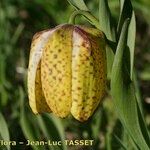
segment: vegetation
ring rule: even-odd
[[[133,9],[129,0],[120,0],[120,3],[116,0],[111,0],[108,2],[109,8],[106,0],[89,0],[85,1],[87,8],[82,0],[77,1],[73,0],[66,1],[58,0],[32,0],[32,2],[28,0],[1,0],[0,3],[0,140],[0,149],[4,150],[15,149],[13,150],[27,149],[40,150],[47,149],[54,150],[65,149],[72,150],[79,149],[92,150],[117,150],[121,149],[134,150],[138,149],[142,150],[146,150],[150,148],[149,132],[150,130],[150,110],[149,112],[150,98],[149,92],[150,86],[150,70],[149,66],[150,60],[150,45],[149,41],[150,35],[150,18],[150,0],[140,0],[132,1]],[[31,42],[32,38],[35,33],[45,29],[52,28],[59,24],[68,22],[70,16],[74,10],[85,10],[88,8],[95,17],[99,19],[100,25],[95,27],[102,29],[110,43],[107,49],[108,65],[108,88],[107,95],[99,107],[89,121],[82,123],[78,122],[70,116],[65,119],[60,119],[51,114],[43,114],[35,116],[29,107],[26,83],[27,69]],[[91,146],[69,146],[64,143],[60,146],[49,145],[39,146],[31,145],[26,147],[27,139],[34,141],[50,140],[57,141],[66,139],[70,140],[77,139],[93,139],[95,143]],[[76,24],[85,24],[91,26],[88,18],[82,16],[76,18]],[[1,140],[8,141],[17,141],[17,146],[3,145]],[[135,26],[133,7],[135,11],[136,21],[136,29]],[[134,50],[134,36],[136,37],[135,44],[135,53]],[[120,12],[120,5],[124,8]],[[112,73],[109,72],[112,67]],[[21,145],[19,142],[25,142]],[[111,11],[110,15],[109,7]],[[117,24],[118,26],[116,31]],[[130,58],[129,54],[130,49]]]

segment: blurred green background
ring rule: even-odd
[[[45,29],[52,28],[59,24],[67,22],[71,13],[75,10],[73,9],[66,0],[0,0],[0,139],[9,140],[22,141],[26,142],[26,139],[37,140],[83,139],[94,139],[94,145],[90,147],[86,146],[67,146],[69,150],[101,150],[105,149],[110,150],[115,150],[120,149],[122,144],[127,145],[128,150],[132,149],[134,150],[134,146],[125,132],[116,116],[116,114],[112,104],[111,96],[109,94],[109,90],[102,106],[99,107],[93,116],[88,122],[80,123],[71,117],[64,119],[59,119],[52,115],[45,114],[34,116],[29,107],[27,94],[26,79],[30,47],[32,38],[35,33]],[[135,66],[138,80],[138,84],[140,91],[146,120],[149,130],[150,128],[150,41],[150,0],[133,0],[132,2],[135,9],[137,25],[137,29],[135,53]],[[17,146],[11,146],[11,149],[17,150],[38,149],[48,149],[53,150],[66,149],[65,145],[59,146],[28,146],[17,144]],[[110,0],[109,3],[114,19],[117,22],[119,11],[119,4],[118,0]],[[87,0],[86,3],[94,15],[98,16],[98,0]],[[77,19],[77,23],[88,24],[82,17],[81,19]],[[9,149],[9,146],[6,147],[1,145],[0,149]]]

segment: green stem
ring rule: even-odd
[[[88,11],[80,10],[76,10],[78,11],[73,12],[70,18],[69,19],[69,23],[71,24],[75,24],[75,20],[76,16],[81,15],[82,15],[87,18],[89,22],[93,24],[96,28],[100,29],[100,27],[98,19],[97,19]]]

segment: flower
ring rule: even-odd
[[[78,25],[64,24],[56,27],[52,29],[43,31],[38,33],[34,35],[31,47],[28,72],[28,87],[29,103],[32,110],[35,114],[45,112],[52,112],[59,117],[63,118],[67,116],[71,113],[76,119],[82,122],[87,120],[93,113],[99,104],[105,93],[106,85],[106,64],[105,45],[105,41],[104,34],[100,31],[96,29]]]

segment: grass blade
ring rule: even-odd
[[[69,3],[77,9],[80,10],[78,9],[88,11],[88,9],[86,5],[83,0],[67,0]]]
[[[0,134],[1,138],[5,141],[10,141],[9,132],[7,124],[1,112],[0,115]],[[10,144],[6,145],[7,150],[10,150],[10,145],[8,145]]]

